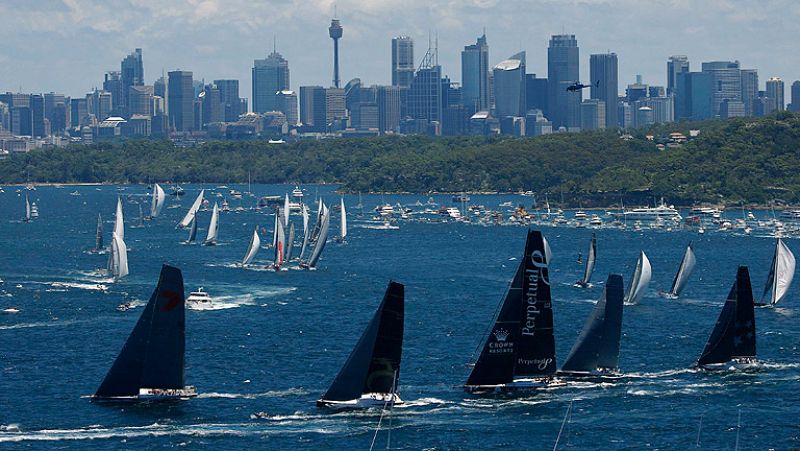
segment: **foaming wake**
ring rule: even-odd
[[[66,320],[62,321],[42,322],[23,323],[10,325],[6,325],[0,326],[0,330],[8,330],[21,329],[43,327],[62,327],[80,323],[89,322],[85,320]]]
[[[279,390],[274,390],[261,393],[220,393],[216,392],[202,393],[198,395],[198,398],[213,398],[236,399],[247,399],[270,398],[278,398],[296,396],[304,396],[309,394],[309,392],[302,388],[289,388],[291,389]]]
[[[87,290],[94,291],[101,291],[105,292],[109,289],[108,285],[101,283],[91,283],[69,282],[53,282],[48,284],[55,288],[61,288],[68,289],[70,288]]]

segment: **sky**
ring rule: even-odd
[[[340,68],[342,83],[359,76],[364,84],[390,84],[391,37],[402,35],[414,37],[416,62],[420,62],[428,46],[429,36],[438,37],[439,62],[453,81],[461,81],[460,52],[486,30],[491,66],[521,50],[527,51],[527,72],[547,76],[547,44],[552,34],[575,34],[579,44],[582,79],[587,80],[589,54],[611,51],[618,54],[620,90],[642,73],[645,84],[666,85],[666,59],[674,54],[688,55],[692,70],[700,70],[701,61],[739,60],[744,68],[758,68],[761,90],[769,76],[783,77],[787,88],[800,76],[800,55],[795,44],[800,41],[800,1],[791,0],[287,0],[0,0],[0,16],[3,24],[0,51],[0,92],[56,92],[79,97],[101,85],[105,71],[120,69],[120,61],[135,48],[142,47],[147,85],[167,70],[193,70],[195,79],[240,79],[240,96],[251,98],[251,70],[254,59],[267,57],[276,41],[277,50],[289,61],[292,90],[302,85],[332,85],[332,42],[326,29],[335,13],[345,29],[340,44]]]

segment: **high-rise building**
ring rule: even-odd
[[[206,129],[208,124],[216,123],[224,121],[224,109],[219,88],[214,84],[206,84],[200,96],[202,104],[202,128]]]
[[[32,136],[37,137],[46,137],[49,133],[49,121],[46,120],[45,115],[45,107],[44,96],[40,94],[34,94],[30,96]]]
[[[433,49],[428,49],[426,54],[420,67],[416,73],[409,92],[409,114],[414,119],[425,121],[429,124],[435,122],[440,124],[442,116],[442,72],[441,67],[438,63],[438,59]]]
[[[326,131],[327,127],[326,118],[326,97],[325,88],[318,86],[300,86],[300,107],[299,109],[300,121],[306,131]]]
[[[279,111],[284,113],[289,127],[297,127],[299,119],[298,110],[298,99],[297,94],[293,91],[285,90],[279,92],[277,96]]]
[[[153,108],[154,90],[154,86],[142,85],[134,85],[129,87],[128,100],[129,98],[128,114],[132,116],[134,114],[146,116],[153,116],[154,114]]]
[[[381,133],[394,132],[399,132],[400,116],[400,93],[403,88],[396,86],[379,86],[377,90],[378,120],[378,128]]]
[[[548,80],[545,78],[537,78],[535,74],[526,74],[526,107],[525,111],[536,110],[538,109],[541,114],[546,117],[548,113],[548,106],[547,102],[548,98]],[[529,126],[526,130],[530,130]]]
[[[333,85],[336,89],[340,87],[339,69],[339,59],[338,40],[342,37],[343,33],[343,29],[340,23],[340,19],[335,18],[331,20],[331,24],[329,28],[329,35],[333,41],[334,45],[334,70]]]
[[[629,102],[635,102],[640,99],[648,97],[649,93],[649,88],[647,84],[643,83],[642,76],[637,74],[636,77],[636,82],[627,86],[626,91],[626,96]]]
[[[711,78],[712,89],[711,112],[713,117],[721,117],[720,110],[723,101],[737,101],[741,102],[741,84],[740,65],[738,61],[714,61],[714,62],[702,62],[702,71],[709,74]],[[738,109],[729,109],[729,111],[738,113]]]
[[[788,106],[789,111],[796,112],[800,112],[800,81],[794,81],[791,86],[791,102]]]
[[[168,122],[170,127],[179,132],[188,132],[194,130],[195,120],[194,114],[195,110],[194,101],[195,99],[193,85],[193,73],[189,71],[176,70],[168,73],[167,99],[168,109]]]
[[[506,117],[524,117],[526,112],[526,97],[525,93],[526,85],[525,74],[526,61],[525,51],[518,53],[496,65],[493,69],[494,77],[495,107],[496,112],[495,116],[501,120]]]
[[[88,115],[88,103],[86,98],[72,98],[70,101],[70,107],[71,127],[80,127],[88,125],[87,117]]]
[[[220,99],[223,109],[223,120],[226,122],[235,122],[239,119],[239,115],[247,111],[240,111],[241,102],[239,95],[239,81],[234,79],[222,79],[213,81],[219,90],[220,94]]]
[[[490,109],[489,92],[489,60],[487,39],[484,33],[482,36],[478,38],[476,44],[465,46],[461,54],[462,70],[462,102],[470,115],[478,111],[487,111]]]
[[[120,71],[108,71],[105,75],[103,85],[103,90],[108,92],[111,94],[112,104],[112,110],[119,115],[124,115],[127,113],[123,111],[125,104],[125,95],[123,92],[123,85],[122,76]]]
[[[579,49],[575,35],[553,35],[549,43],[548,52],[548,104],[550,112],[550,118],[553,123],[554,128],[564,127],[568,129],[577,129],[580,124],[580,106],[583,94],[579,91],[566,91],[568,86],[580,79],[579,61]]]
[[[392,85],[395,86],[409,87],[413,79],[415,68],[413,46],[413,38],[405,36],[400,36],[392,39]]]
[[[343,88],[334,88],[325,88],[325,116],[326,124],[334,129],[338,129],[337,122],[347,117],[345,98],[345,92]]]
[[[675,95],[676,91],[678,74],[685,73],[690,71],[690,64],[687,55],[672,55],[667,62],[667,81],[666,94],[669,96]]]
[[[88,109],[88,113],[94,115],[97,121],[102,121],[111,116],[112,110],[112,98],[111,93],[101,90],[94,90],[86,95]]]
[[[68,115],[67,99],[64,95],[52,93],[44,93],[44,110],[45,118],[50,122],[51,132],[54,134],[60,134],[67,130],[69,114]]]
[[[599,99],[591,98],[583,101],[581,105],[581,130],[593,130],[606,128],[607,121],[606,114],[607,109],[604,101]]]
[[[774,99],[775,107],[776,111],[783,111],[785,108],[785,90],[784,83],[782,79],[778,77],[770,77],[766,83],[766,93],[768,97]]]
[[[254,66],[252,70],[252,84],[253,112],[260,113],[272,111],[277,111],[277,101],[276,97],[278,92],[290,89],[290,74],[288,62],[280,53],[274,51],[265,59],[258,59],[254,61]]]
[[[127,107],[128,103],[129,87],[134,86],[144,85],[144,72],[142,54],[142,48],[136,48],[134,52],[125,57],[121,63],[121,93],[123,97],[121,105]],[[118,107],[114,104],[114,108]]]
[[[754,103],[758,95],[758,88],[759,84],[757,70],[753,69],[740,69],[741,85],[741,99],[744,105],[746,116],[754,116]]]
[[[590,79],[589,81],[592,85],[590,89],[590,98],[594,99],[601,100],[605,109],[604,115],[605,123],[603,128],[616,128],[618,123],[618,113],[617,102],[619,93],[618,76],[618,59],[616,53],[609,53],[605,54],[594,54],[590,55]]]
[[[711,74],[704,72],[687,72],[678,74],[675,99],[674,114],[676,119],[699,120],[706,119],[712,117],[711,107],[712,95],[712,85]]]

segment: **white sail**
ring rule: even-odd
[[[113,270],[113,275],[116,280],[118,280],[128,275],[128,268],[127,249],[123,239],[115,233],[112,233]]]
[[[118,200],[116,208],[115,222],[114,226],[113,233],[116,233],[118,237],[122,240],[124,240],[124,223],[123,208],[121,198],[118,197]]]
[[[286,241],[285,232],[284,228],[283,221],[277,221],[276,224],[277,235],[276,236],[276,244],[274,248],[274,266],[277,270],[284,263],[285,257],[285,249]]]
[[[216,201],[213,207],[212,214],[208,230],[206,239],[204,243],[207,245],[211,245],[216,244],[217,237],[218,233],[219,217],[219,209]]]
[[[191,222],[194,218],[197,212],[200,208],[202,204],[204,194],[204,190],[201,191],[187,213],[177,226],[181,228],[186,228]]]
[[[588,286],[590,282],[592,276],[596,261],[596,236],[593,232],[588,253],[586,263],[583,279],[581,281],[581,286]]]
[[[274,248],[277,244],[278,236],[278,226],[280,222],[280,207],[277,207],[275,215],[274,228],[273,230],[272,245]]]
[[[549,243],[544,235],[542,235],[543,242],[545,254],[545,258],[547,263],[551,263],[552,259],[552,252]]]
[[[304,203],[301,207],[303,222],[303,231],[304,235],[308,235],[308,229],[309,221],[310,217],[308,208]]]
[[[290,207],[290,202],[289,197],[287,192],[285,195],[284,207],[283,211],[284,217],[284,227],[288,227],[289,223]]]
[[[251,263],[258,252],[259,251],[261,242],[258,233],[258,226],[256,226],[248,248],[245,256],[242,262],[243,266],[247,265]]]
[[[625,298],[625,304],[631,305],[638,303],[643,296],[650,282],[652,273],[649,260],[643,251],[641,250],[634,274],[631,280],[631,284]]]
[[[341,229],[341,234],[340,236],[343,241],[347,235],[347,218],[344,200],[342,196],[340,205],[341,215],[341,223],[340,227]]]
[[[794,256],[782,239],[778,238],[776,246],[772,295],[771,304],[775,305],[784,298],[790,287],[794,275],[796,263]]]
[[[309,268],[315,267],[326,244],[330,223],[330,210],[323,205],[323,212],[321,221],[322,223],[312,254],[307,264]]]
[[[165,203],[166,198],[165,191],[157,183],[154,184],[150,215],[152,219],[153,218],[157,217],[160,213]]]
[[[300,254],[298,258],[301,262],[304,257],[307,250],[308,244],[310,243],[310,239],[309,220],[310,220],[308,207],[306,205],[302,205],[303,225],[304,231],[304,235]]]
[[[673,284],[669,294],[675,297],[679,296],[685,287],[689,277],[691,274],[696,263],[696,259],[693,250],[692,244],[690,243],[687,248],[678,271],[673,282]]]
[[[31,205],[29,201],[28,195],[26,193],[26,212],[25,219],[26,221],[30,221],[31,219]]]

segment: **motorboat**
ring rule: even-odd
[[[203,287],[199,287],[197,291],[190,293],[186,300],[187,303],[202,303],[206,304],[212,302],[212,298],[208,293],[204,291]]]

